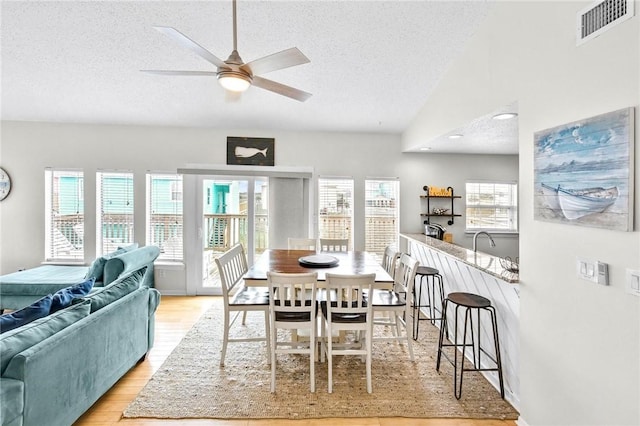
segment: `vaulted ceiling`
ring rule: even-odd
[[[269,73],[263,77],[313,93],[312,97],[303,103],[252,86],[239,100],[230,100],[213,76],[185,77],[149,75],[139,71],[147,69],[215,71],[214,66],[152,28],[156,25],[173,26],[223,60],[230,54],[232,47],[232,0],[217,1],[122,1],[2,2],[1,54],[2,64],[2,120],[10,120],[235,128],[388,133],[401,133],[425,102],[443,74],[463,49],[488,12],[488,3],[484,1],[297,1],[239,0],[237,4],[238,28],[238,50],[245,62],[296,46],[310,59],[310,63]]]

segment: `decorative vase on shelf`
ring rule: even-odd
[[[445,208],[436,208],[434,207],[432,211],[434,215],[442,215],[446,214],[449,209]]]

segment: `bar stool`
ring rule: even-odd
[[[442,320],[442,311],[435,305],[436,295],[436,285],[438,286],[439,300],[442,304],[444,297],[443,279],[438,270],[434,268],[426,266],[419,266],[416,271],[416,277],[420,277],[419,285],[414,286],[414,295],[413,312],[414,322],[413,339],[417,341],[419,330],[419,320],[428,320],[435,325],[435,320]],[[427,293],[427,304],[423,306],[421,296],[423,280],[426,277]],[[429,318],[420,318],[420,307],[429,308]],[[440,316],[436,318],[436,312],[440,312]]]
[[[498,371],[501,398],[504,398],[504,390],[499,341],[495,308],[491,304],[490,300],[479,295],[461,292],[455,292],[449,294],[444,300],[442,310],[442,320],[439,338],[436,370],[439,371],[442,354],[454,366],[454,394],[457,399],[461,399],[463,375],[465,371]],[[480,311],[485,311],[489,313],[492,327],[495,355],[495,359],[480,346]],[[448,344],[442,343],[447,329],[447,308],[449,303],[455,304],[454,332],[453,343]],[[460,307],[465,310],[463,339],[461,345],[458,340],[458,311]],[[472,348],[473,368],[465,368],[465,355],[467,346]],[[482,352],[497,366],[494,368],[482,368],[481,359]],[[472,309],[477,310],[477,346],[474,339],[474,333]],[[454,356],[453,360],[443,351],[443,347],[454,347]],[[458,359],[461,355],[460,370],[460,382],[458,386]],[[472,343],[467,343],[467,331],[468,323]],[[462,355],[458,353],[458,348],[462,348]]]

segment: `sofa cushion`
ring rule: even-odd
[[[120,255],[134,250],[139,247],[138,243],[134,243],[126,246],[120,246],[114,251],[99,257],[94,260],[90,266],[84,278],[95,278],[95,281],[102,281],[104,273],[104,268],[108,260],[115,257]]]
[[[93,278],[97,281],[101,281],[104,273],[104,267],[106,263],[107,259],[102,256],[95,259],[90,266],[84,278]]]
[[[57,291],[53,296],[50,311],[52,313],[70,306],[74,298],[81,298],[88,294],[93,287],[95,279],[91,278],[83,282]]]
[[[47,295],[28,306],[8,314],[0,315],[0,334],[4,333],[29,323],[45,316],[49,314],[52,303],[52,295]]]
[[[52,314],[36,320],[21,327],[12,330],[0,335],[0,352],[2,355],[0,358],[0,375],[2,375],[12,359],[17,354],[62,330],[82,318],[86,317],[90,311],[90,302],[84,302],[76,304]]]
[[[145,272],[146,266],[127,275],[121,277],[104,287],[98,289],[90,293],[85,299],[90,300],[91,302],[91,311],[92,313],[101,309],[114,301],[139,288]]]

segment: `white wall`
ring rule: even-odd
[[[355,215],[364,215],[364,178],[369,177],[399,177],[401,182],[401,232],[422,232],[420,196],[424,185],[464,187],[464,180],[488,177],[517,180],[517,156],[483,156],[480,163],[475,156],[462,156],[418,154],[401,154],[400,149],[400,136],[372,134],[263,132],[234,129],[225,130],[188,128],[11,122],[2,122],[0,145],[0,164],[10,173],[14,185],[10,196],[0,203],[0,248],[1,252],[0,273],[12,272],[19,268],[37,266],[44,258],[44,168],[48,166],[83,168],[85,175],[86,231],[85,254],[89,261],[95,257],[95,234],[89,230],[95,229],[95,173],[98,168],[134,170],[136,203],[135,232],[137,241],[144,242],[144,176],[147,170],[170,171],[194,163],[224,164],[226,160],[226,135],[275,137],[276,165],[313,167],[318,176],[354,176],[356,194]],[[168,270],[158,284],[159,290],[174,294],[185,292],[184,270]],[[355,248],[364,248],[364,221],[356,221]],[[457,242],[464,243],[463,220],[458,220],[452,229]],[[498,246],[512,254],[518,245],[507,239],[504,244],[498,241]],[[462,209],[463,201],[458,199],[456,206]]]
[[[640,82],[640,4],[636,2],[636,16],[580,47],[575,46],[575,14],[592,2],[496,2],[488,19],[403,136],[403,147],[408,148],[454,128],[514,101],[519,103],[520,156],[519,161],[520,192],[521,348],[521,418],[529,425],[640,425],[640,298],[625,293],[625,268],[640,269],[640,232],[618,232],[550,223],[533,220],[533,135],[536,131],[630,106],[636,107],[636,133],[635,186],[640,189],[639,120]],[[577,279],[575,269],[576,255],[609,263],[610,286],[604,287]],[[635,225],[637,230],[640,199],[636,188]]]

